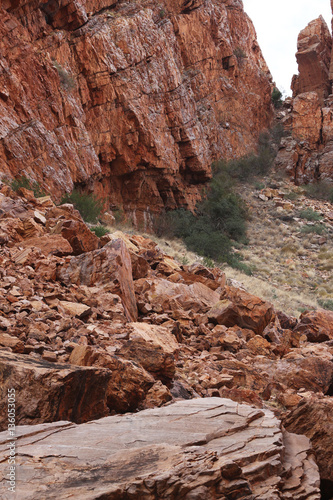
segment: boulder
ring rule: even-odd
[[[172,400],[172,395],[169,389],[159,380],[158,380],[148,392],[142,406],[145,409],[150,408],[159,407]]]
[[[135,411],[145,398],[148,391],[153,386],[155,382],[154,378],[141,367],[131,361],[126,360],[90,346],[78,345],[73,350],[70,357],[70,362],[79,366],[91,366],[108,369],[109,375],[105,392],[105,401],[110,410],[114,412],[121,413],[128,411]]]
[[[99,239],[94,232],[90,231],[90,230],[84,222],[73,220],[66,220],[57,225],[57,230],[70,244],[73,249],[73,255],[79,255],[83,253],[95,250],[99,248]]]
[[[0,346],[9,348],[14,352],[19,353],[23,353],[24,351],[24,343],[18,338],[14,336],[10,335],[6,333],[0,333]],[[0,327],[4,326],[3,325],[1,321],[2,318],[0,316]]]
[[[102,368],[90,368],[73,366],[68,364],[59,364],[33,358],[29,356],[0,351],[0,398],[1,410],[0,425],[3,430],[8,424],[6,406],[8,389],[15,389],[16,405],[16,425],[37,424],[45,422],[54,422],[60,420],[68,420],[79,423],[109,415],[109,409],[106,403],[105,393],[110,375],[110,371]]]
[[[129,339],[121,348],[117,350],[117,354],[126,359],[133,360],[154,376],[165,381],[172,379],[176,371],[175,362],[179,348],[178,342],[174,336],[168,329],[161,326],[153,325],[145,323],[131,323],[127,329]]]
[[[190,311],[193,313],[206,313],[219,299],[219,294],[201,283],[194,282],[190,285],[186,285],[181,283],[173,283],[165,279],[159,278],[151,278],[149,279],[143,279],[135,281],[135,289],[138,296],[138,307],[141,312],[147,312],[168,313],[176,319],[180,316],[182,311]]]
[[[306,335],[308,342],[324,342],[328,340],[333,340],[333,312],[321,309],[317,309],[319,310],[307,311],[301,314],[300,319],[297,325],[293,330],[295,333],[302,334]]]
[[[134,340],[130,340],[124,343],[122,347],[116,351],[116,354],[123,358],[133,360],[154,376],[165,382],[173,378],[176,370],[174,356],[167,352],[165,352],[161,346],[152,342],[148,342],[141,338],[135,338]]]
[[[258,409],[223,398],[208,398],[182,401],[164,407],[145,410],[135,414],[108,417],[97,421],[79,425],[63,422],[34,426],[18,427],[16,431],[16,445],[18,450],[24,450],[24,459],[20,465],[20,472],[16,486],[16,495],[27,500],[57,499],[69,496],[82,499],[95,498],[106,498],[113,500],[132,497],[147,500],[154,498],[212,500],[218,498],[236,498],[245,500],[251,498],[300,500],[306,498],[320,500],[318,468],[315,463],[309,441],[306,437],[283,432],[279,421],[270,411]],[[0,460],[5,461],[8,452],[7,431],[0,434]],[[7,499],[6,485],[2,482],[1,497]]]
[[[51,255],[60,256],[64,256],[72,254],[73,250],[69,242],[62,236],[58,234],[52,234],[39,237],[35,237],[24,240],[24,242],[21,242],[16,245],[17,246],[24,249],[29,248],[36,248],[40,249],[43,255],[47,256]]]
[[[132,274],[131,258],[125,244],[120,238],[107,244],[101,249],[86,253],[72,258],[67,265],[62,266],[58,271],[58,279],[66,284],[70,284],[85,285],[89,287],[96,285],[103,285],[107,290],[120,296],[127,316],[130,321],[135,321],[137,318],[137,307],[135,298]]]
[[[84,304],[75,302],[63,301],[59,301],[58,307],[60,311],[64,311],[64,313],[69,315],[70,316],[74,316],[81,319],[85,318],[91,314],[91,308],[88,306]]]
[[[271,304],[257,297],[250,294],[243,290],[230,287],[226,287],[225,298],[214,305],[207,313],[209,320],[216,324],[224,325],[230,327],[236,325],[242,328],[250,329],[260,335],[273,318],[274,314],[274,309]]]
[[[283,420],[284,425],[288,431],[306,435],[310,439],[315,452],[320,473],[322,479],[327,481],[333,486],[333,442],[332,438],[333,434],[333,402],[332,397],[322,397],[314,395],[308,397],[303,399],[292,411],[288,412]]]

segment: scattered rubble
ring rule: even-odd
[[[0,231],[4,236],[0,251],[0,401],[4,406],[8,387],[15,387],[17,400],[17,425],[32,424],[36,430],[58,428],[70,433],[82,428],[56,422],[64,420],[80,424],[112,415],[162,406],[179,401],[179,406],[169,406],[161,412],[183,407],[183,399],[202,398],[193,405],[228,405],[237,409],[236,403],[248,403],[259,420],[271,410],[296,433],[307,433],[298,422],[298,409],[308,405],[308,393],[323,401],[331,401],[333,373],[333,350],[330,312],[322,310],[305,312],[299,320],[274,309],[273,305],[235,286],[228,285],[221,269],[207,269],[201,264],[179,265],[148,238],[119,232],[107,241],[98,238],[98,247],[78,254],[74,249],[68,254],[54,252],[54,229],[58,224],[57,218],[47,216],[56,213],[64,225],[79,230],[84,221],[67,206],[53,206],[51,201],[43,202],[26,193],[17,195],[3,187],[0,193],[0,202],[11,209],[0,216]],[[279,444],[274,466],[265,458],[260,466],[239,461],[232,478],[216,473],[214,464],[223,458],[217,457],[209,467],[209,477],[216,478],[208,484],[205,474],[186,491],[197,488],[197,499],[204,491],[207,499],[216,491],[225,494],[228,488],[239,488],[244,498],[252,492],[270,491],[269,498],[294,498],[319,498],[316,466],[307,450],[298,455],[299,464],[297,480],[290,480],[294,462],[293,451],[288,451],[282,461],[282,447],[310,447],[304,437],[285,437],[275,419]],[[327,451],[324,441],[308,434],[315,444],[318,464],[323,464]],[[32,244],[30,231],[24,232],[23,223],[37,213],[34,222],[36,247]],[[122,483],[114,491],[102,482],[99,486],[115,494],[125,487]],[[135,484],[140,494],[148,484],[140,479]],[[117,423],[143,417],[114,417]],[[333,481],[333,476],[325,470],[325,481]],[[163,487],[152,478],[150,487]],[[25,473],[30,477],[33,458]],[[1,430],[6,428],[5,416],[1,421]],[[34,498],[41,498],[42,493],[36,489]],[[205,403],[208,397],[223,398]],[[134,468],[134,478],[142,473]],[[162,495],[169,495],[167,486]],[[180,474],[188,475],[186,467]],[[93,425],[105,425],[100,420]],[[282,483],[276,477],[286,477]],[[81,222],[72,225],[66,221]]]

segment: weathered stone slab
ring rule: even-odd
[[[319,499],[319,478],[317,466],[313,461],[307,437],[283,434],[278,419],[269,411],[263,411],[222,398],[209,398],[183,401],[162,408],[146,410],[136,414],[108,417],[94,422],[78,425],[61,422],[30,427],[18,427],[16,446],[18,467],[17,496],[29,500],[77,498],[84,500],[102,498],[113,500],[132,498],[139,499],[193,499],[202,500],[235,498],[242,499],[258,498],[265,499]],[[0,460],[4,460],[7,452],[7,432],[0,433]],[[1,495],[4,500],[9,498],[3,481]]]

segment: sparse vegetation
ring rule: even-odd
[[[276,87],[274,87],[271,97],[273,105],[277,109],[281,107],[283,103],[282,98],[282,94],[278,88]]]
[[[323,219],[323,217],[317,212],[311,208],[307,208],[305,209],[300,211],[300,215],[299,213],[300,218],[305,219],[309,221],[319,221]]]
[[[300,195],[301,194],[294,191],[290,191],[290,192],[285,194],[284,197],[286,199],[291,200],[289,201],[294,201],[298,199]]]
[[[320,181],[318,182],[309,184],[305,186],[304,187],[307,193],[307,195],[313,198],[321,200],[325,200],[330,202],[333,203],[333,184],[327,181]]]
[[[253,268],[243,261],[241,253],[234,250],[237,245],[247,243],[246,231],[247,225],[247,211],[246,206],[241,197],[236,193],[239,182],[243,183],[251,181],[257,176],[267,174],[272,164],[274,157],[274,150],[272,137],[268,132],[259,137],[258,154],[252,153],[241,158],[229,161],[221,160],[213,164],[213,178],[208,187],[205,200],[198,204],[194,213],[182,209],[167,213],[155,219],[154,228],[157,235],[172,238],[181,238],[188,248],[207,259],[212,259],[218,262],[225,262],[251,276]]]
[[[59,77],[61,85],[67,90],[72,90],[75,86],[75,80],[72,74],[65,70],[58,62],[54,60],[53,63],[54,68],[57,70]]]
[[[99,238],[109,233],[109,231],[105,226],[101,225],[96,225],[98,226],[90,227],[91,231],[95,233],[98,238],[99,236]]]
[[[327,231],[325,225],[319,224],[315,224],[313,225],[307,225],[303,226],[300,228],[300,232],[306,234],[312,233],[319,234],[319,235],[322,234]]]
[[[90,194],[82,193],[75,188],[71,194],[66,194],[61,200],[61,204],[65,203],[69,203],[73,204],[75,208],[79,211],[82,217],[86,222],[95,223],[98,219],[103,209],[103,201],[96,198],[94,194]]]
[[[195,214],[183,209],[169,212],[155,221],[154,227],[156,234],[171,237],[181,238],[189,249],[208,259],[213,259],[218,262],[229,262],[231,266],[238,264],[240,259],[233,254],[233,241],[245,242],[246,238],[246,209],[242,199],[232,190],[233,182],[226,172],[222,170],[216,172],[214,177],[209,186],[206,199],[197,205]]]
[[[115,219],[115,223],[119,225],[124,224],[126,220],[126,217],[124,212],[121,208],[117,207],[115,209],[114,207],[112,212]]]
[[[238,46],[234,49],[233,53],[235,56],[237,60],[240,66],[247,57],[246,52],[239,46]]]
[[[42,189],[39,183],[34,181],[30,181],[27,177],[23,176],[13,180],[10,184],[11,187],[13,191],[17,192],[20,188],[24,188],[29,190],[33,192],[36,198],[46,196],[47,193]]]
[[[216,173],[225,172],[232,179],[242,182],[247,182],[251,181],[258,176],[262,177],[262,176],[267,175],[272,165],[275,155],[273,139],[271,133],[262,133],[259,138],[258,149],[258,154],[251,153],[240,158],[226,162],[225,160],[220,160],[213,165],[213,168]]]
[[[322,299],[318,299],[318,302],[321,307],[325,309],[333,311],[333,300],[330,299],[326,300]]]

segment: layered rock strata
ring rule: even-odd
[[[332,117],[333,109],[331,57],[332,51],[332,36],[322,16],[309,23],[307,27],[299,33],[296,57],[297,58],[299,74],[294,76],[292,81],[293,99],[286,100],[285,109],[277,115],[290,135],[282,139],[280,149],[276,161],[277,167],[285,169],[297,184],[302,184],[320,180],[333,181],[333,122]]]
[[[282,431],[280,422],[269,410],[262,411],[221,398],[208,398],[182,401],[163,408],[146,410],[137,414],[111,417],[80,425],[61,422],[36,426],[32,435],[29,427],[18,427],[17,432],[17,449],[20,473],[16,493],[24,499],[57,499],[71,496],[82,499],[105,498],[118,500],[128,498],[152,499],[157,498],[173,499],[180,498],[189,499],[266,498],[273,499],[319,499],[319,475],[307,437]],[[4,457],[6,453],[6,433],[0,433],[0,456]],[[3,487],[1,497],[5,500],[9,497]]]
[[[271,97],[271,77],[258,45],[254,28],[240,0],[218,2],[214,0],[191,2],[180,0],[164,0],[158,3],[138,0],[134,2],[96,0],[68,2],[29,1],[2,2],[0,17],[0,50],[2,71],[0,75],[0,173],[10,178],[22,175],[40,183],[45,190],[58,197],[78,186],[104,196],[113,208],[123,206],[139,222],[148,222],[150,212],[181,206],[193,207],[200,194],[200,186],[210,178],[212,161],[222,156],[228,158],[254,149],[260,132],[268,126],[272,118]]]

